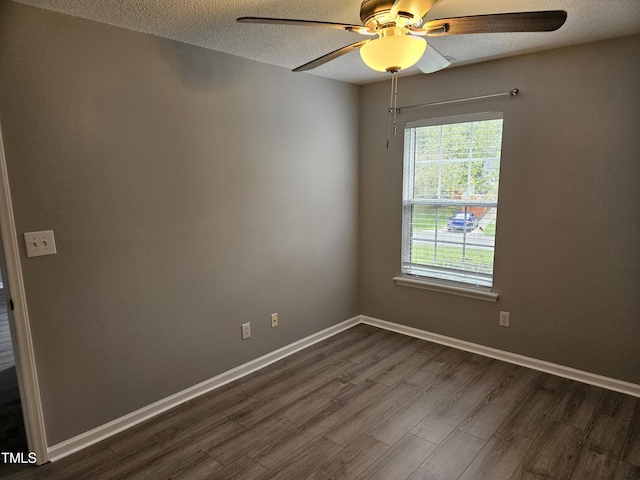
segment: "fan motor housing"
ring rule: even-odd
[[[383,26],[395,25],[398,23],[402,26],[421,22],[422,15],[427,12],[416,5],[411,7],[411,11],[402,10],[398,12],[398,18],[393,18],[390,14],[392,8],[394,4],[394,0],[364,0],[361,5],[360,12],[360,17],[363,25],[376,30]],[[435,3],[435,1],[421,0],[428,5]],[[415,2],[420,4],[421,2]],[[398,22],[401,19],[402,21]]]
[[[360,17],[363,25],[374,28],[389,23],[393,21],[389,15],[391,9],[394,3],[394,0],[364,0],[361,5],[360,12]]]

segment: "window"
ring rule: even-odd
[[[459,282],[474,287],[492,287],[496,223],[498,207],[498,191],[502,135],[502,113],[487,113],[426,120],[407,123],[405,130],[404,165],[402,268],[403,276]]]

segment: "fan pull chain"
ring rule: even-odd
[[[397,104],[398,83],[398,79],[397,72],[395,72],[392,77],[395,81],[394,90],[393,111],[394,121],[393,128],[393,132],[394,136],[396,135],[397,131],[397,111],[398,113]]]
[[[391,94],[389,112],[388,134],[386,148],[389,149],[391,132],[393,129],[393,135],[395,136],[397,132],[397,100],[398,84],[397,71],[391,71],[392,78],[391,85]],[[393,126],[391,125],[393,120]]]

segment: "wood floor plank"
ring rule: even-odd
[[[359,385],[349,384],[343,392],[317,411],[308,412],[306,420],[301,425],[292,425],[284,415],[279,415],[268,418],[234,438],[210,451],[211,456],[224,465],[229,463],[244,454],[251,454],[253,459],[258,459],[263,465],[274,465],[286,457],[292,451],[316,437],[337,420],[347,418],[370,402],[374,401],[376,397],[389,387],[373,382],[364,382]]]
[[[561,479],[570,464],[572,458],[575,454],[582,434],[581,430],[566,424],[547,419],[543,428],[510,480],[534,480],[538,479],[557,480]]]
[[[574,381],[572,381],[568,389],[565,393],[554,411],[551,415],[552,419],[575,427],[582,430],[586,428],[604,392],[604,389]]]
[[[335,364],[344,365],[346,362],[340,362],[341,359],[348,360],[349,355],[344,352],[350,351],[350,347],[344,348],[341,343],[334,351],[332,349],[331,354],[326,352],[308,357],[269,377],[267,381],[260,384],[254,388],[244,391],[255,397],[265,399],[272,397],[291,388],[302,381],[318,374]],[[371,334],[362,341],[349,346],[357,349],[369,344],[370,337],[374,337],[378,334]]]
[[[308,425],[315,412],[331,412],[335,411],[354,399],[358,392],[370,392],[366,387],[374,387],[382,392],[384,387],[375,385],[370,382],[361,390],[358,390],[354,385],[339,379],[334,379],[327,380],[322,386],[311,392],[300,397],[295,401],[278,411],[274,411],[273,416],[282,420],[295,427],[301,427],[304,425]]]
[[[607,415],[595,414],[592,422],[585,432],[586,439],[583,443],[583,447],[599,452],[604,452],[617,458],[620,454],[624,444],[629,426],[627,422]]]
[[[615,473],[617,465],[617,459],[607,454],[601,453],[585,448],[579,448],[576,456],[576,460],[572,466],[568,469],[562,480],[574,480],[597,479],[608,480],[612,478]]]
[[[319,469],[330,459],[344,449],[342,447],[327,439],[319,435],[318,437],[294,452],[281,462],[266,472],[260,478],[276,480],[298,480],[306,477],[312,474]]]
[[[124,431],[114,436],[105,439],[103,442],[116,452],[139,447],[141,441],[147,443],[155,442],[172,435],[176,431],[188,421],[181,414],[189,410],[189,404],[183,404]]]
[[[487,395],[483,401],[462,423],[458,428],[460,430],[485,440],[490,439],[504,421],[509,414],[522,400],[533,387],[541,377],[541,373],[519,366],[510,373]]]
[[[222,442],[227,438],[234,437],[246,429],[237,424],[228,420],[215,423],[204,420],[196,424],[156,443],[141,446],[137,450],[117,452],[108,465],[102,465],[96,470],[91,472],[90,476],[118,479],[125,478],[159,478],[179,473],[183,469],[192,467],[202,460],[207,451]]]
[[[389,388],[375,382],[368,381],[358,385],[348,384],[345,391],[317,410],[308,410],[303,422],[292,425],[289,417],[281,417],[290,428],[279,432],[271,436],[268,441],[257,444],[247,453],[264,465],[270,467],[280,462],[293,451],[301,446],[306,444],[320,435],[333,424],[345,421],[376,400],[379,395]]]
[[[640,467],[635,466],[621,460],[618,463],[615,470],[614,475],[612,480],[640,480]]]
[[[411,434],[407,434],[381,457],[358,478],[358,480],[404,480],[409,477],[418,466],[435,450],[436,446],[432,443]]]
[[[418,344],[416,349],[409,352],[404,356],[395,362],[387,366],[383,369],[369,377],[372,380],[390,386],[395,384],[403,378],[409,373],[423,368],[444,351],[447,347],[440,345],[423,341]]]
[[[366,360],[359,363],[355,363],[353,368],[349,372],[352,376],[351,382],[356,384],[368,379],[374,380],[377,377],[383,375],[385,371],[394,370],[398,363],[409,356],[414,356],[415,352],[423,342],[418,339],[409,337],[397,346],[395,345],[381,353],[373,356]]]
[[[310,424],[299,427],[288,426],[276,432],[265,441],[257,442],[252,448],[247,450],[247,455],[268,468],[273,468],[288,457],[291,453],[308,444],[319,437],[322,429],[317,425],[318,412],[313,412]],[[320,416],[328,413],[333,409],[338,409],[333,405],[328,405],[327,408],[320,412]]]
[[[147,464],[142,464],[132,468],[128,468],[124,474],[110,471],[102,472],[99,476],[115,480],[123,478],[127,478],[127,480],[147,480],[150,478],[176,478],[186,472],[191,472],[190,478],[194,476],[196,472],[202,468],[203,464],[212,460],[203,451],[196,447],[190,445],[186,448],[178,450],[172,450],[154,459]],[[219,469],[221,465],[217,464],[214,468]]]
[[[624,443],[623,450],[621,454],[621,459],[637,467],[640,467],[640,401],[637,401],[634,412],[630,421],[627,436]]]
[[[366,325],[359,325],[339,334],[331,337],[293,354],[260,370],[261,375],[271,376],[278,375],[284,371],[288,371],[294,368],[300,363],[308,361],[310,358],[332,356],[338,353],[343,353],[349,349],[357,349],[360,345],[362,348],[376,342],[375,338],[368,338],[375,334],[380,336],[384,333],[374,327]]]
[[[461,480],[509,479],[516,469],[533,443],[529,438],[501,429],[491,438],[469,466],[460,478]]]
[[[333,411],[340,409],[338,405],[327,399],[322,402],[318,402],[319,396],[312,396],[305,402],[300,402],[291,408],[297,410],[298,415],[291,415],[287,412],[281,412],[278,416],[288,423],[290,428],[279,432],[270,437],[268,441],[259,443],[246,454],[269,468],[273,467],[285,458],[293,451],[317,438],[322,430],[322,421],[316,423],[316,419],[327,418]]]
[[[522,436],[532,439],[536,438],[544,424],[545,419],[551,416],[556,409],[563,395],[568,390],[569,380],[557,378],[543,373],[536,385],[510,414],[502,425],[502,428]]]
[[[423,368],[433,373],[438,374],[451,369],[454,366],[464,361],[470,363],[487,364],[490,360],[485,357],[481,357],[465,351],[451,348],[448,348],[438,355]]]
[[[268,473],[268,469],[258,463],[254,463],[254,464],[237,473],[234,477],[222,477],[226,480],[256,480],[266,477],[264,476]]]
[[[456,430],[430,455],[408,478],[408,480],[457,480],[487,443],[486,441],[458,430]]]
[[[389,445],[393,445],[404,436],[439,405],[462,385],[466,383],[481,370],[482,365],[472,361],[467,357],[457,357],[456,362],[447,370],[441,370],[418,395],[405,404],[404,408],[391,415],[382,419],[369,430],[368,434]]]
[[[284,392],[307,379],[317,374],[321,373],[327,368],[340,361],[332,356],[323,357],[318,355],[296,365],[291,370],[286,370],[277,375],[270,377],[268,381],[257,387],[246,392],[252,396],[261,399],[267,399],[282,392]]]
[[[574,480],[588,478],[611,478],[614,473],[626,436],[629,425],[623,421],[603,414],[594,414],[592,421],[583,434],[578,451],[574,457],[563,478]]]
[[[182,471],[174,477],[177,480],[209,480],[223,469],[222,465],[221,465],[210,457],[205,455],[199,462]],[[160,472],[160,476],[163,476],[164,472]]]
[[[487,367],[475,375],[421,421],[411,432],[416,435],[435,444],[440,444],[484,399],[508,375],[515,370],[515,366],[496,361],[492,361]]]
[[[249,457],[247,456],[242,456],[227,466],[222,468],[208,476],[206,480],[227,480],[231,479],[238,480],[241,478],[256,478],[267,472],[267,468],[259,464]]]
[[[372,381],[368,380],[358,385],[355,385],[353,389],[347,391],[335,397],[332,403],[342,407],[334,411],[330,408],[331,416],[323,416],[322,424],[318,428],[325,430],[331,426],[339,424],[347,421],[354,415],[368,406],[373,405],[382,394],[392,388]]]
[[[229,418],[248,428],[256,424],[266,418],[311,395],[318,396],[338,395],[344,387],[344,383],[337,378],[349,368],[351,363],[340,359],[336,362],[323,368],[314,375],[304,377],[300,381],[284,391],[267,397],[263,395],[262,398],[233,414]]]
[[[336,479],[347,480],[354,480],[358,477],[387,451],[389,450],[389,446],[368,436],[364,435],[357,439],[326,463],[312,475],[307,478],[307,480],[332,480]]]
[[[201,402],[184,404],[112,437],[105,439],[104,442],[115,452],[135,450],[142,443],[151,444],[156,443],[168,438],[174,438],[178,432],[184,432],[192,426],[198,425],[205,421],[208,425],[223,421],[231,416],[238,410],[244,410],[257,403],[257,400],[240,391],[230,395],[224,394],[215,402]]]
[[[208,451],[211,457],[223,465],[226,466],[235,461],[239,458],[246,455],[252,449],[264,442],[269,442],[271,438],[279,434],[286,434],[291,431],[291,426],[284,421],[271,417],[249,429],[225,440]]]
[[[356,342],[350,342],[341,348],[340,351],[336,353],[339,357],[357,364],[354,358],[359,358],[362,354],[365,359],[369,355],[372,350],[375,351],[374,345],[383,345],[390,339],[394,338],[395,334],[391,332],[378,329],[374,334],[373,334],[360,339]]]
[[[634,414],[635,409],[638,403],[638,398],[612,391],[604,391],[604,392],[596,409],[596,413],[609,416],[621,420],[626,423],[630,422]]]
[[[367,361],[372,358],[382,358],[388,353],[398,348],[404,343],[409,342],[409,337],[389,331],[385,331],[375,335],[368,344],[365,348],[358,348],[351,352],[342,352],[341,357],[354,363],[362,363]]]
[[[395,412],[404,408],[405,403],[413,398],[432,378],[432,373],[420,370],[408,378],[391,387],[366,407],[352,413],[350,417],[336,422],[322,434],[340,445],[345,446],[359,437],[377,423],[380,419],[391,415]]]

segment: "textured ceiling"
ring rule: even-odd
[[[272,25],[238,24],[235,19],[241,16],[255,16],[289,18],[360,24],[359,11],[361,0],[236,0],[232,1],[212,0],[13,0],[29,5],[176,40],[251,59],[292,69],[329,52],[364,38],[358,34],[325,28]],[[541,33],[509,33],[449,36],[427,39],[444,56],[453,58],[451,67],[507,56],[640,33],[640,0],[440,0],[427,15],[427,19],[479,14],[563,9],[568,12],[567,22],[558,31]],[[387,74],[372,71],[365,66],[357,52],[353,52],[307,73],[358,84],[385,79]],[[410,69],[406,73],[419,73]]]

